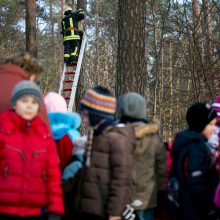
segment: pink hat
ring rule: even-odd
[[[220,96],[217,96],[216,100],[215,101],[212,105],[212,106],[216,112],[217,114],[217,119],[220,120]]]
[[[46,106],[47,112],[67,112],[67,105],[65,100],[62,96],[57,93],[53,92],[49,92],[44,98],[45,106]]]

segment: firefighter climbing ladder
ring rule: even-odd
[[[84,54],[85,46],[87,38],[86,39],[86,35],[84,32],[83,36],[79,54],[78,60],[77,64],[72,64],[68,65],[64,64],[63,72],[61,78],[59,90],[59,94],[63,96],[67,102],[68,112],[71,112],[75,103],[75,99],[78,81],[79,79],[80,71],[82,63],[83,56]]]

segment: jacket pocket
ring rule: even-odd
[[[41,150],[36,150],[34,151],[32,156],[33,162],[31,169],[32,175],[36,177],[40,177],[45,183],[47,180],[47,150],[45,149],[39,149]]]
[[[18,153],[24,161],[25,159],[26,161],[26,156],[22,150],[13,146],[7,145],[5,147],[6,151],[7,149],[11,151],[12,153],[15,152],[13,153]]]
[[[33,158],[38,158],[43,159],[46,155],[47,150],[45,149],[41,149],[43,150],[38,150],[34,151],[33,156]]]

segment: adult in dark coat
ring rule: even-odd
[[[174,219],[183,220],[208,220],[213,207],[213,195],[217,180],[217,174],[215,170],[214,165],[212,162],[212,155],[206,143],[211,136],[215,128],[216,118],[216,113],[212,107],[206,103],[199,103],[191,106],[188,110],[186,116],[186,118],[189,128],[177,134],[173,144],[171,155],[173,160],[172,163],[171,174],[168,189],[168,198],[172,201],[176,200],[172,196],[172,191],[170,188],[172,181],[177,180],[179,189],[178,192],[178,200],[175,201],[179,206],[176,213],[174,213],[174,209],[171,207],[171,213],[175,214]]]

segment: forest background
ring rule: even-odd
[[[129,91],[139,92],[146,98],[149,120],[158,119],[161,123],[161,133],[166,141],[172,140],[175,133],[185,127],[185,111],[193,102],[204,101],[211,103],[220,92],[220,0],[184,0],[180,1],[172,0],[78,0],[77,6],[85,11],[84,30],[88,36],[88,40],[82,66],[76,99],[76,110],[78,110],[78,103],[85,91],[95,85],[102,85],[107,86],[113,90],[117,97]],[[72,5],[75,1],[53,0],[0,0],[0,58],[2,59],[10,55],[27,50],[32,52],[42,64],[45,71],[39,82],[43,94],[52,91],[58,91],[63,65],[63,41],[61,32],[60,22],[63,15],[64,4]]]

